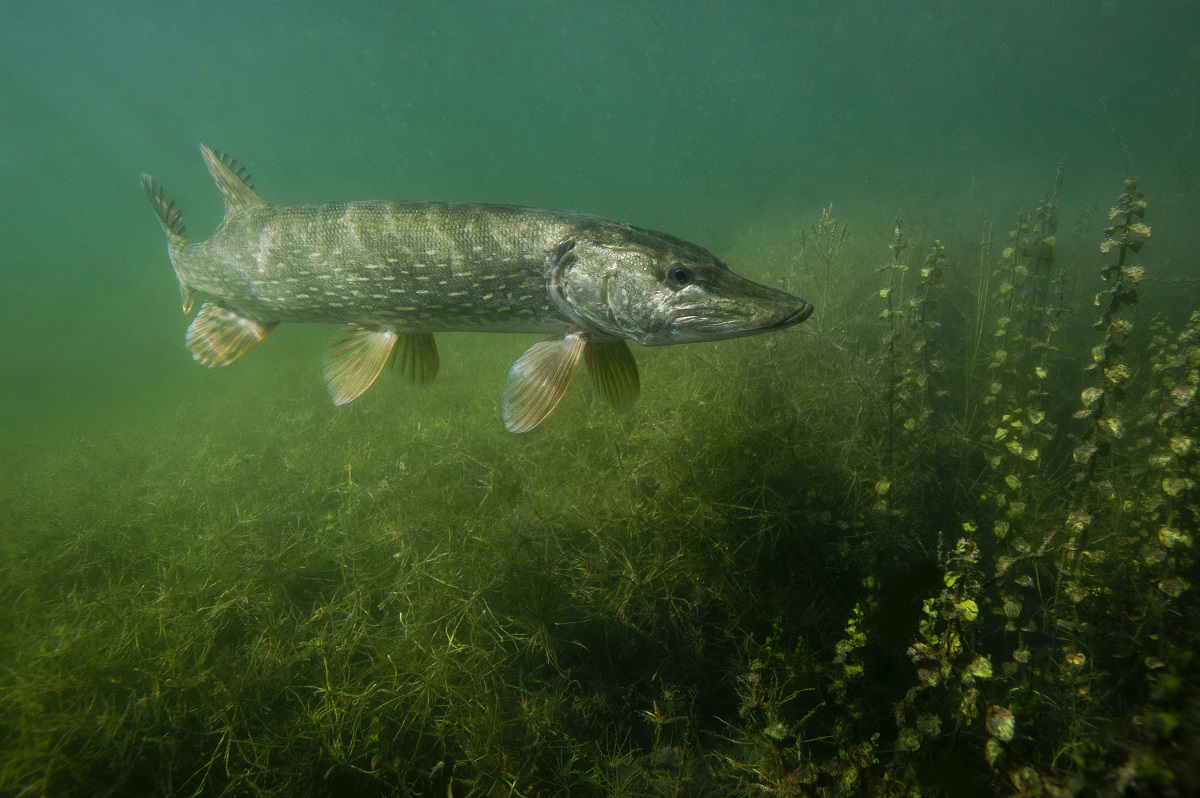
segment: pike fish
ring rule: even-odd
[[[184,314],[190,313],[197,293],[205,300],[186,331],[186,344],[195,359],[208,367],[228,366],[259,343],[281,322],[322,322],[343,324],[325,355],[323,373],[334,404],[346,404],[362,394],[389,364],[415,383],[429,383],[439,371],[439,357],[433,334],[444,331],[532,333],[549,336],[526,350],[510,368],[502,399],[503,424],[513,432],[528,432],[544,420],[563,396],[581,359],[603,399],[620,411],[629,410],[640,393],[638,369],[626,341],[648,346],[720,340],[785,328],[808,319],[814,308],[807,300],[741,278],[707,250],[678,238],[588,214],[503,205],[373,201],[271,206],[254,191],[247,173],[232,159],[201,145],[201,154],[224,200],[226,214],[209,240],[188,242],[180,211],[154,178],[143,173],[140,180],[165,232],[169,257],[180,285]]]

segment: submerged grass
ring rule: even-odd
[[[616,417],[577,385],[548,425],[527,437],[502,432],[494,397],[474,389],[449,410],[397,424],[396,396],[385,390],[334,413],[316,389],[236,409],[191,407],[157,439],[114,436],[44,458],[3,487],[0,580],[0,793],[16,795],[450,795],[969,794],[1069,795],[1119,791],[1185,795],[1196,786],[1195,628],[1182,620],[1194,607],[1198,320],[1160,324],[1147,356],[1123,337],[1098,375],[1082,373],[1100,344],[1087,329],[1057,334],[1065,314],[1023,267],[1050,286],[1056,267],[1089,281],[1090,255],[1046,251],[1058,204],[1048,200],[986,264],[996,275],[978,279],[979,255],[907,230],[862,241],[827,210],[813,229],[816,256],[789,280],[820,279],[834,323],[723,344],[640,353],[647,388],[635,412]],[[1117,437],[1111,413],[1075,420],[1077,384],[1115,392],[1127,417]],[[843,262],[886,263],[885,276],[829,282]],[[976,285],[1010,290],[977,299]],[[1114,362],[1148,365],[1114,373]]]

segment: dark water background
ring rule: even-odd
[[[329,330],[283,330],[237,369],[215,374],[192,363],[181,343],[185,325],[160,231],[136,181],[141,171],[156,175],[180,204],[191,236],[203,239],[220,218],[220,202],[196,150],[198,141],[232,153],[251,169],[259,192],[271,203],[342,199],[428,199],[500,202],[588,211],[667,231],[710,247],[751,275],[781,275],[779,265],[737,262],[735,242],[812,222],[829,202],[857,233],[885,238],[897,211],[950,240],[977,242],[982,218],[1000,218],[1043,195],[1062,161],[1064,218],[1092,213],[1080,235],[1092,242],[1127,170],[1120,140],[1151,201],[1159,261],[1184,271],[1197,243],[1196,124],[1200,52],[1200,7],[1194,2],[1025,2],[996,4],[941,2],[772,3],[622,2],[268,3],[8,2],[0,35],[0,260],[0,451],[18,461],[76,437],[135,431],[152,419],[175,417],[184,401],[217,406],[233,394],[278,392],[319,380],[320,349]],[[461,343],[490,364],[469,388],[498,394],[506,367],[527,341],[473,337]]]

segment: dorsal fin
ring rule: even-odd
[[[225,219],[248,211],[270,207],[254,190],[249,182],[249,174],[233,159],[215,152],[201,143],[200,148],[206,164],[223,197],[226,208]]]

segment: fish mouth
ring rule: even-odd
[[[783,329],[801,323],[810,317],[814,311],[813,303],[797,298],[799,304],[794,304],[780,316],[778,308],[755,314],[734,313],[726,314],[698,311],[694,308],[680,309],[670,315],[674,333],[672,342],[707,341],[735,338]]]
[[[783,329],[801,323],[809,318],[814,311],[814,305],[806,300],[796,298],[799,303],[782,317],[771,319],[769,314],[763,314],[767,317],[760,316],[756,319],[739,320],[735,319],[726,320],[720,325],[728,330],[741,328],[741,334],[748,335]]]
[[[778,322],[763,329],[779,329],[801,323],[809,318],[812,314],[815,308],[813,304],[805,300],[800,300],[801,304],[789,315]]]

